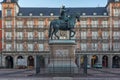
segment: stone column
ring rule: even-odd
[[[13,56],[13,61],[14,65],[13,63],[14,68],[17,68],[17,63],[18,59],[17,61],[17,56]]]
[[[113,58],[112,60],[112,55],[109,55],[108,60],[108,68],[112,68],[112,62]]]
[[[6,67],[5,61],[5,57],[7,57],[2,55],[2,66],[5,67]]]
[[[80,64],[80,55],[78,55],[77,62],[78,67],[80,68],[81,67]]]
[[[88,55],[88,63],[90,66],[91,68],[91,61],[92,55]]]
[[[102,64],[102,55],[98,55],[98,63]]]
[[[49,66],[48,65],[48,59],[50,58],[46,57],[45,58],[45,67]]]

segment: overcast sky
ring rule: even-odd
[[[99,7],[97,6],[101,7],[105,7],[107,3],[107,0],[19,0],[19,3],[20,7],[62,7],[60,6],[65,5],[67,7]],[[0,0],[0,2],[2,1],[4,0]],[[0,8],[1,10],[1,5]]]

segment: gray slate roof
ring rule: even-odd
[[[54,16],[59,16],[60,14],[60,8],[41,8],[43,7],[37,8],[33,8],[35,7],[31,8],[21,7],[18,14],[18,16],[20,12],[22,15],[23,16],[29,16],[31,12],[32,14],[32,16],[40,16],[40,13],[44,14],[42,15],[45,16],[50,16],[51,12],[52,14],[53,12]],[[103,16],[105,12],[106,13],[107,13],[107,9],[104,7],[93,7],[83,8],[85,7],[81,8],[77,8],[71,7],[70,8],[66,8],[66,9],[69,15],[70,14],[75,13],[79,13],[81,15],[84,13],[89,16],[92,15],[94,14],[92,13],[96,13],[96,15],[101,16]]]

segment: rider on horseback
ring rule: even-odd
[[[60,13],[60,15],[59,19],[64,21],[67,28],[69,28],[68,23],[68,18],[66,14],[65,6],[62,6]]]

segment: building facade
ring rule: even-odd
[[[42,67],[46,67],[49,63],[49,59],[50,55],[48,40],[49,41],[48,35],[48,31],[50,22],[51,21],[55,19],[58,19],[60,15],[60,8],[37,8],[31,7],[33,8],[20,7],[18,3],[18,0],[3,0],[2,4],[1,2],[2,8],[1,13],[2,25],[2,40],[1,38],[2,44],[2,49],[1,62],[2,62],[1,66],[8,68],[18,68],[19,66],[23,66],[23,65],[29,68],[34,68],[36,63],[36,55],[40,55],[40,63]],[[92,7],[84,8],[65,8],[68,9],[70,14],[75,13],[81,14],[80,15],[80,21],[78,22],[76,21],[75,29],[76,33],[75,37],[72,39],[75,39],[77,44],[76,45],[76,63],[80,68],[83,63],[83,54],[87,54],[88,59],[88,63],[92,68],[94,64],[98,63],[102,64],[103,67],[108,68],[119,68],[120,66],[120,0],[108,0],[107,6],[103,7],[98,7],[90,8]]]

